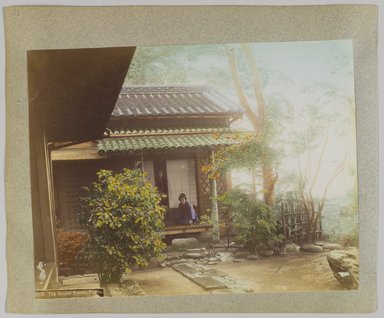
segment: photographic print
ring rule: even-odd
[[[97,313],[340,313],[373,312],[377,306],[378,175],[377,22],[377,7],[365,5],[305,6],[237,6],[125,6],[91,7],[47,6],[9,7],[4,10],[6,55],[6,149],[5,166],[7,294],[6,309],[9,313],[60,314]]]
[[[36,299],[79,297],[132,297],[312,291],[337,291],[356,290],[359,286],[359,247],[354,66],[352,40],[238,43],[45,50],[29,50],[27,56],[32,198],[35,285]]]

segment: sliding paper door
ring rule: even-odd
[[[168,185],[169,201],[169,208],[177,208],[179,203],[178,198],[181,193],[185,193],[187,197],[188,202],[194,205],[197,205],[196,183],[195,170],[195,161],[192,159],[184,159],[180,160],[166,160],[167,174]]]

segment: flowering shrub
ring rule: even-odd
[[[149,260],[160,253],[165,246],[162,242],[160,232],[163,228],[163,222],[164,208],[160,206],[161,196],[153,186],[145,179],[145,175],[139,170],[124,169],[122,173],[115,174],[107,170],[101,170],[97,173],[98,181],[93,183],[88,187],[84,188],[88,195],[82,198],[82,210],[80,216],[80,222],[86,225],[90,238],[85,251],[86,258],[95,264],[101,283],[118,282],[124,272],[130,272],[133,267],[147,265]]]

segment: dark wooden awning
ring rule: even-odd
[[[134,53],[135,47],[121,48],[70,49],[60,50],[41,50],[28,52],[28,82],[30,113],[30,119],[35,121],[35,125],[44,127],[46,137],[48,141],[86,141],[101,138],[114,108]]]

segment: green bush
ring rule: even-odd
[[[250,195],[239,189],[234,189],[226,193],[219,198],[222,205],[224,216],[228,217],[232,213],[236,232],[235,241],[240,244],[244,244],[251,251],[257,253],[257,246],[261,243],[266,243],[271,240],[279,243],[281,239],[277,232],[277,226],[273,211],[269,206],[262,202],[251,198]]]
[[[344,247],[359,247],[359,238],[358,231],[356,228],[352,233],[348,234],[342,235],[340,239],[340,244]]]
[[[85,258],[92,262],[96,267],[101,283],[118,282],[124,272],[130,272],[133,267],[147,265],[150,259],[159,255],[165,246],[162,242],[160,232],[164,226],[163,222],[164,208],[160,206],[161,196],[153,186],[145,179],[145,175],[139,170],[124,169],[122,173],[115,174],[107,170],[101,170],[97,173],[98,181],[84,188],[88,195],[81,198],[82,208],[79,218],[81,223],[87,226],[89,234],[89,241],[84,253]]]
[[[212,223],[211,217],[209,215],[205,214],[201,216],[199,222],[200,224],[205,225],[211,225]]]
[[[323,239],[331,242],[340,244],[344,247],[359,247],[359,239],[358,228],[356,227],[348,232],[340,234],[341,233],[335,233],[335,231],[329,232],[331,233],[326,233],[323,235]]]

